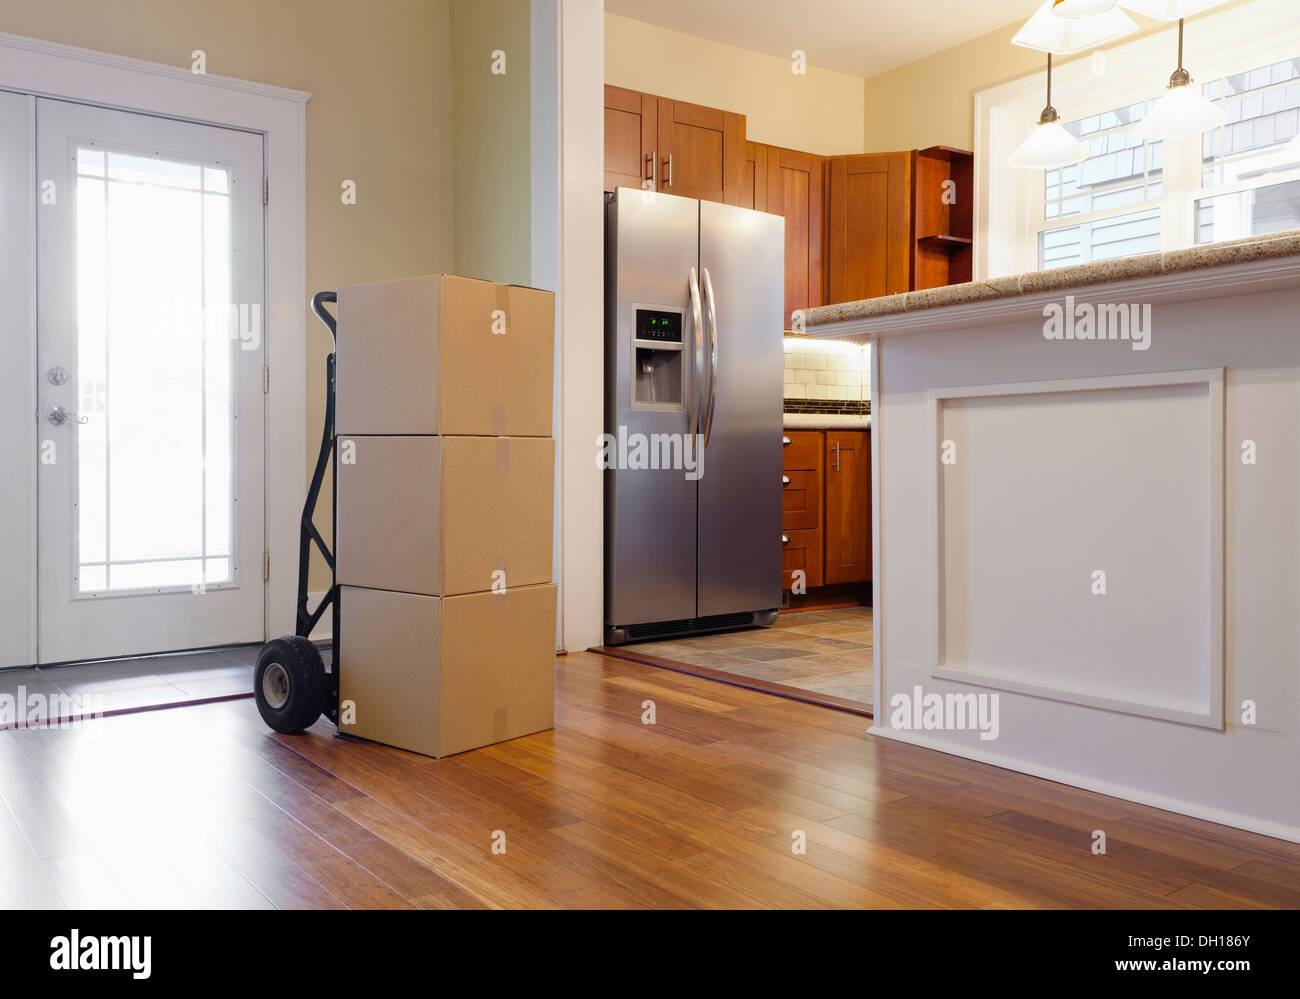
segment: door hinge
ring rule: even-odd
[[[263,562],[264,572],[264,580],[269,580],[270,562],[270,557],[269,552],[264,552],[264,558]]]
[[[263,188],[263,201],[264,205],[269,205],[269,178],[264,177]]]
[[[264,394],[269,393],[269,365],[263,364],[263,388]]]

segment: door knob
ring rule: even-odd
[[[47,418],[48,422],[56,426],[64,424],[66,422],[72,422],[78,424],[84,424],[88,422],[88,418],[79,415],[73,412],[66,410],[64,407],[56,405],[51,407],[47,412]]]
[[[791,480],[789,476],[783,475],[782,478],[782,482],[783,486],[790,484]]]
[[[50,368],[47,373],[47,379],[50,384],[57,386],[65,384],[68,379],[68,375],[65,369],[56,366]]]
[[[790,541],[788,535],[782,534],[782,544],[788,544]]]

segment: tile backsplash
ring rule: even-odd
[[[844,410],[860,410],[870,399],[869,359],[866,346],[853,342],[834,340],[818,340],[806,337],[787,336],[784,341],[784,394],[788,410],[796,400],[826,404],[845,403]]]

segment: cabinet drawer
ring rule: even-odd
[[[791,590],[794,584],[793,572],[802,570],[805,575],[804,583],[807,588],[823,586],[823,533],[820,529],[802,531],[785,531],[782,554],[782,590]]]
[[[821,526],[822,494],[819,470],[791,470],[783,473],[783,493],[782,498],[783,510],[782,527],[785,532],[813,530]]]
[[[788,471],[793,470],[813,470],[821,468],[823,432],[817,431],[794,431],[786,430],[783,434],[784,439],[788,439],[791,443],[783,447],[783,468]]]

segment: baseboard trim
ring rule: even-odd
[[[1022,759],[993,752],[957,747],[924,734],[882,727],[877,724],[868,729],[868,734],[1029,775],[1198,819],[1300,844],[1300,827],[1275,822],[1147,791],[1116,782],[1092,778],[1079,773],[1032,763]]]

